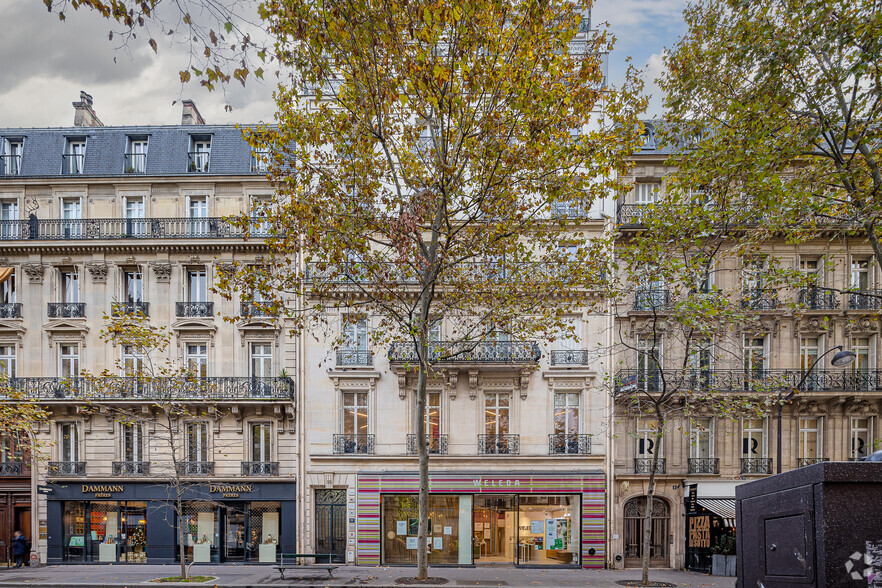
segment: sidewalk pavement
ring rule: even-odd
[[[335,570],[331,580],[325,570],[286,571],[286,580],[281,580],[278,572],[270,566],[234,564],[222,565],[201,565],[191,566],[191,575],[212,576],[216,579],[203,585],[212,586],[397,586],[394,579],[413,576],[415,567],[368,567],[342,566]],[[151,583],[153,579],[179,575],[180,567],[175,565],[56,565],[37,568],[0,569],[0,587],[13,586],[88,586],[95,588],[142,585],[163,586],[197,586],[201,584]],[[430,576],[447,578],[447,587],[478,586],[484,587],[493,586],[526,587],[541,586],[616,586],[619,580],[640,580],[640,570],[533,569],[508,567],[486,567],[468,568],[430,567]],[[705,587],[733,588],[736,579],[675,570],[651,570],[650,580],[672,583],[679,587]]]

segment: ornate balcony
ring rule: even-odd
[[[182,476],[191,477],[213,476],[215,463],[207,461],[184,461],[177,463],[178,474]]]
[[[22,318],[22,303],[0,303],[0,319],[7,319]]]
[[[61,461],[59,462],[48,462],[48,469],[47,474],[49,477],[60,476],[85,476],[86,462],[82,461]]]
[[[15,400],[28,400],[51,401],[55,400],[92,401],[125,399],[155,401],[166,399],[214,400],[277,399],[284,400],[293,398],[294,386],[292,379],[283,377],[258,378],[254,377],[159,378],[115,377],[81,378],[37,377],[33,378],[10,378],[7,386],[14,391]]]
[[[801,289],[798,294],[798,304],[807,310],[838,310],[840,305],[836,292],[814,288],[808,288],[806,289]]]
[[[221,217],[193,218],[98,218],[76,219],[40,219],[36,218],[30,219],[0,221],[0,241],[35,240],[108,240],[131,239],[180,239],[241,238],[245,234],[244,230],[233,222]],[[258,236],[252,230],[251,237]]]
[[[474,343],[445,341],[430,343],[429,352],[429,363],[440,363],[457,364],[462,363],[513,364],[537,363],[541,357],[541,351],[537,342],[529,341],[506,341],[495,342],[491,341]],[[388,354],[390,363],[405,363],[414,364],[419,363],[414,343],[396,342],[390,346]]]
[[[720,473],[719,462],[719,458],[688,458],[688,474],[712,474],[717,475]]]
[[[19,476],[28,475],[30,470],[26,463],[22,461],[12,461],[8,462],[0,462],[0,476]]]
[[[634,470],[635,474],[650,474],[652,470],[652,466],[653,458],[635,458],[634,463]],[[657,474],[666,474],[666,459],[660,457],[657,461],[655,472]]]
[[[179,317],[210,318],[214,316],[214,309],[213,302],[175,302],[176,316]]]
[[[132,315],[136,315],[149,316],[149,302],[131,302],[129,303],[112,303],[111,308],[112,316],[116,317]]]
[[[652,311],[665,310],[669,309],[671,305],[670,294],[667,289],[637,289],[634,294],[634,303],[632,309],[634,311]]]
[[[241,462],[241,474],[244,476],[279,476],[279,462],[269,462],[253,461],[251,462]]]
[[[741,474],[772,474],[772,458],[741,458]]]
[[[619,226],[639,226],[643,225],[645,210],[645,205],[639,204],[620,204],[618,207],[617,217]]]
[[[503,455],[515,455],[519,454],[519,435],[505,434],[487,434],[483,435],[478,435],[478,455],[492,455],[496,454]]]
[[[816,457],[814,458],[798,458],[797,467],[803,467],[819,463],[823,463],[831,460],[828,458]]]
[[[737,370],[709,370],[697,369],[647,370],[625,369],[617,372],[614,383],[616,394],[626,394],[644,390],[648,392],[660,392],[663,382],[672,390],[722,392],[765,391],[795,388],[802,380],[804,373],[801,369]],[[813,391],[882,391],[882,370],[871,370],[861,371],[847,368],[842,370],[820,370],[816,368],[803,382],[803,389]]]
[[[276,316],[274,313],[256,303],[242,303],[240,307],[240,316],[244,318],[267,318],[267,317],[271,318]]]
[[[560,434],[550,434],[548,437],[548,449],[549,455],[566,454],[589,455],[591,452],[591,435],[585,434],[570,434],[562,433]]]
[[[769,311],[777,309],[779,305],[777,294],[777,290],[773,289],[767,289],[756,288],[752,289],[745,289],[742,293],[741,308],[763,311]]]
[[[85,312],[86,304],[82,302],[64,302],[60,303],[47,303],[47,312],[48,318],[85,318]]]
[[[336,366],[369,366],[373,365],[373,355],[371,351],[365,350],[352,350],[342,349],[336,351]]]
[[[333,454],[359,454],[370,455],[374,454],[374,434],[335,434],[333,437]]]
[[[149,476],[150,462],[145,461],[124,461],[116,462],[112,462],[112,473],[116,476]]]
[[[587,365],[589,362],[589,350],[552,350],[550,353],[550,365]]]
[[[425,435],[425,441],[428,453],[435,455],[446,455],[448,448],[448,436],[445,434],[437,436]],[[406,440],[406,451],[408,455],[417,455],[419,451],[416,434],[408,434]]]
[[[849,301],[848,308],[852,310],[877,310],[882,309],[882,290],[865,290],[858,292],[853,292],[849,293]]]

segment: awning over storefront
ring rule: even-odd
[[[724,519],[724,524],[729,527],[735,527],[735,518],[736,514],[735,507],[735,499],[704,499],[700,498],[696,500],[699,505],[711,511]]]

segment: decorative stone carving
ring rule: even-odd
[[[106,283],[106,279],[108,270],[108,266],[103,263],[87,263],[86,266],[92,278],[93,283]]]
[[[170,279],[171,271],[171,264],[167,263],[156,263],[152,265],[157,282],[162,283],[169,283]]]
[[[851,319],[844,323],[843,330],[845,336],[856,333],[864,333],[868,334],[877,333],[879,329],[878,321],[875,317],[869,316],[859,316]]]
[[[479,371],[476,369],[469,369],[469,395],[471,400],[475,400],[477,396],[478,388],[479,385],[478,378]]]
[[[457,394],[458,372],[454,370],[448,374],[448,392],[450,400],[455,400]]]
[[[42,264],[35,263],[33,264],[24,264],[22,267],[28,278],[29,283],[34,284],[42,284],[45,268]]]
[[[875,415],[876,411],[872,403],[863,399],[853,399],[847,403],[844,411],[846,415],[857,416],[870,416]]]
[[[404,400],[406,396],[407,382],[407,377],[406,373],[398,373],[398,379],[399,399]]]
[[[227,262],[222,262],[217,264],[217,268],[220,274],[228,276],[233,274],[235,272],[236,266],[235,264]]]
[[[525,400],[527,397],[530,375],[530,370],[524,370],[521,374],[519,382],[520,386],[520,396],[522,400]]]
[[[826,413],[823,404],[815,400],[797,403],[796,412],[798,415],[819,416]]]

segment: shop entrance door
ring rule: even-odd
[[[495,496],[474,496],[474,539],[473,546],[475,565],[498,564],[515,564],[517,555],[516,542],[517,533],[516,500],[515,495],[499,495]]]
[[[317,489],[315,493],[315,554],[331,554],[331,563],[345,563],[346,533],[346,491],[341,489]],[[318,563],[327,563],[327,558],[316,558]]]
[[[224,533],[224,561],[245,561],[246,540],[245,531],[245,514],[243,510],[235,507],[228,506],[224,509],[225,514]]]

